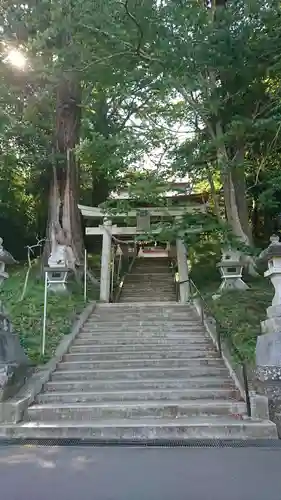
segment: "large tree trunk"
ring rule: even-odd
[[[252,242],[252,229],[250,225],[249,214],[249,210],[247,197],[246,190],[246,182],[244,162],[244,149],[242,146],[238,147],[235,153],[235,164],[231,171],[231,173],[235,191],[236,202],[238,210],[239,218],[244,232],[248,237],[251,244]]]
[[[217,195],[214,181],[213,177],[212,168],[207,165],[206,169],[207,173],[207,176],[209,184],[210,189],[211,197],[213,201],[214,207],[214,212],[216,216],[218,221],[220,221],[222,217],[221,217],[219,201],[218,195]]]
[[[239,217],[238,206],[237,206],[235,189],[233,181],[231,169],[229,167],[229,161],[226,147],[224,143],[222,126],[219,120],[217,121],[216,126],[217,154],[217,160],[219,169],[221,173],[221,177],[223,188],[225,205],[227,220],[232,229],[233,233],[245,244],[249,244],[249,237],[244,231]]]
[[[223,188],[225,205],[227,221],[232,229],[233,234],[244,244],[250,246],[251,242],[249,234],[247,234],[246,229],[249,225],[248,220],[244,222],[244,228],[240,216],[237,201],[239,194],[237,190],[236,194],[232,171],[229,165],[228,157],[226,147],[223,140],[223,133],[221,123],[217,121],[216,128],[216,137],[218,145],[217,148],[217,157],[218,165],[220,169]],[[241,254],[241,258],[246,270],[251,276],[256,277],[260,275],[257,273],[254,259],[248,255]],[[241,212],[245,217],[244,208],[241,202]],[[244,192],[245,198],[246,200],[246,195]],[[238,190],[238,184],[236,189]]]
[[[67,245],[68,253],[69,264],[74,267],[81,264],[83,260],[83,237],[80,213],[78,207],[78,172],[75,154],[75,148],[79,141],[81,117],[81,92],[79,83],[74,74],[70,73],[63,76],[57,88],[56,121],[53,173],[50,189],[49,202],[49,214],[46,235],[49,244],[47,247],[50,254],[50,242],[55,241],[60,244]]]

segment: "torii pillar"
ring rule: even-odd
[[[187,253],[185,245],[182,239],[178,238],[176,241],[177,256],[178,270],[179,279],[180,285],[179,284],[180,292],[180,303],[184,303],[188,302],[189,298],[189,291],[190,293],[188,278],[189,278],[188,273]]]
[[[110,294],[110,276],[111,252],[112,230],[112,221],[109,219],[104,219],[103,226],[103,234],[102,249],[101,264],[100,287],[100,302],[109,302]]]

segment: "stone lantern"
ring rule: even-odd
[[[267,314],[268,318],[275,317],[281,317],[281,244],[279,240],[279,236],[274,235],[270,239],[270,244],[268,248],[266,253],[266,257],[268,262],[268,270],[264,274],[265,277],[269,277],[271,281],[274,288],[275,293],[272,301],[272,305],[267,309]]]
[[[26,378],[30,372],[30,363],[28,358],[25,354],[17,335],[13,330],[11,322],[4,309],[2,302],[0,300],[0,402],[14,396],[25,382]],[[15,264],[16,262],[10,253],[3,248],[3,241],[0,237],[0,287],[3,282],[9,276],[5,269],[6,265]],[[0,422],[1,420],[1,411],[0,413]]]
[[[67,265],[67,250],[66,245],[57,244],[53,246],[51,254],[48,260],[48,267],[45,267],[45,272],[47,275],[47,282],[48,290],[55,293],[67,293],[67,286],[66,286],[69,269]]]
[[[267,309],[267,319],[261,323],[261,330],[263,334],[258,337],[256,349],[256,361],[258,377],[261,380],[277,380],[281,381],[281,244],[277,235],[270,238],[270,245],[263,253],[262,257],[268,261],[268,268],[264,275],[265,277],[269,277],[273,285],[275,293],[271,305]]]
[[[242,280],[242,276],[243,266],[240,259],[240,254],[237,250],[228,249],[222,251],[222,260],[216,265],[219,269],[222,278],[222,282],[219,288],[218,292],[219,296],[222,292],[230,290],[244,290],[248,289],[248,285]]]

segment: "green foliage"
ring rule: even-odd
[[[255,360],[255,350],[257,337],[260,333],[260,321],[264,320],[266,316],[266,309],[271,303],[274,291],[270,283],[263,277],[251,279],[247,275],[243,278],[249,286],[249,289],[245,291],[231,291],[223,293],[216,301],[211,298],[218,290],[221,283],[221,278],[216,264],[221,260],[221,246],[219,241],[210,234],[203,238],[195,245],[189,249],[189,256],[190,274],[191,278],[194,282],[206,301],[209,309],[217,321],[217,327],[226,340],[230,337],[230,348],[233,342],[246,362],[253,363]],[[233,353],[234,358],[237,359],[234,352]]]
[[[246,224],[251,222],[255,244],[264,244],[273,228],[271,222],[281,210],[280,176],[281,126],[280,88],[281,46],[280,3],[274,0],[265,3],[260,0],[228,1],[226,9],[208,9],[203,2],[146,0],[122,2],[115,0],[72,2],[47,0],[24,4],[4,3],[0,10],[1,19],[0,70],[0,232],[6,247],[18,258],[25,258],[25,245],[34,243],[37,235],[44,236],[47,217],[49,184],[52,173],[56,102],[55,95],[58,84],[65,75],[71,75],[77,79],[81,88],[81,127],[77,154],[79,166],[80,202],[96,205],[106,201],[111,190],[127,187],[135,204],[168,206],[161,190],[168,178],[188,176],[192,191],[211,190],[211,201],[208,214],[187,214],[180,223],[160,221],[157,228],[162,230],[158,239],[172,241],[179,234],[189,246],[194,280],[217,282],[216,264],[222,245],[229,244],[238,247],[246,253],[254,255],[255,249],[243,246],[226,222],[224,197],[221,189],[224,172],[240,173],[245,186]],[[27,55],[28,63],[23,72],[5,62],[6,50],[17,48]],[[33,311],[31,306],[37,299],[32,295],[32,301],[20,305],[27,316],[35,315],[35,325],[40,323],[39,302]],[[127,200],[120,202],[113,201],[103,204],[106,209],[128,212],[133,204]],[[144,164],[148,156],[155,172],[148,172]],[[15,311],[17,294],[11,294],[10,305]],[[205,266],[204,256],[214,271],[213,278]],[[201,233],[189,233],[190,228],[200,227]],[[226,153],[222,162],[218,153],[223,147]],[[242,191],[238,187],[235,192],[238,202]],[[60,328],[64,329],[64,323],[59,319]]]
[[[235,291],[223,294],[220,299],[212,302],[211,306],[215,316],[220,324],[221,332],[226,338],[230,336],[232,341],[238,349],[244,359],[252,363],[255,361],[255,352],[257,337],[261,333],[260,326],[260,322],[266,318],[266,308],[271,304],[273,293],[273,289],[264,279],[260,279],[248,284],[250,285],[250,289],[243,292]],[[211,302],[211,297],[208,302]]]
[[[37,364],[47,361],[54,353],[59,342],[65,334],[69,333],[72,325],[85,306],[83,298],[83,294],[82,285],[71,284],[71,294],[59,296],[53,294],[49,294],[48,299],[47,320],[46,341],[46,352],[44,360],[41,355],[41,348],[43,315],[44,297],[44,284],[42,279],[37,279],[36,273],[38,270],[33,270],[30,276],[26,294],[24,300],[19,302],[25,279],[26,269],[22,268],[12,272],[10,278],[6,281],[1,289],[0,296],[23,346],[26,352],[32,361]],[[96,299],[97,290],[90,290],[89,298]]]

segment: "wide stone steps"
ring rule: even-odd
[[[24,422],[18,425],[0,426],[0,436],[13,437],[88,439],[98,441],[136,442],[169,440],[210,439],[229,439],[276,438],[276,429],[273,423],[249,419],[246,415],[246,405],[229,372],[192,308],[171,302],[163,303],[151,302],[134,304],[131,299],[129,304],[99,305],[86,323],[25,415]]]
[[[142,301],[161,302],[165,302],[176,301],[176,292],[174,278],[169,267],[169,263],[168,259],[154,261],[154,258],[150,259],[145,258],[141,259],[137,259],[130,274],[126,276],[119,300],[124,304],[133,302],[138,303]]]
[[[168,440],[173,442],[205,439],[258,439],[262,438],[267,439],[276,438],[276,428],[272,422],[246,419],[242,420],[238,417],[221,417],[208,415],[208,417],[191,417],[174,419],[168,418],[116,419],[89,421],[55,421],[44,422],[40,421],[26,422],[20,425],[0,425],[0,436],[7,438],[26,438],[41,439],[45,438],[58,439],[89,439],[102,442],[132,442],[136,444],[146,442],[156,443],[162,440]]]

